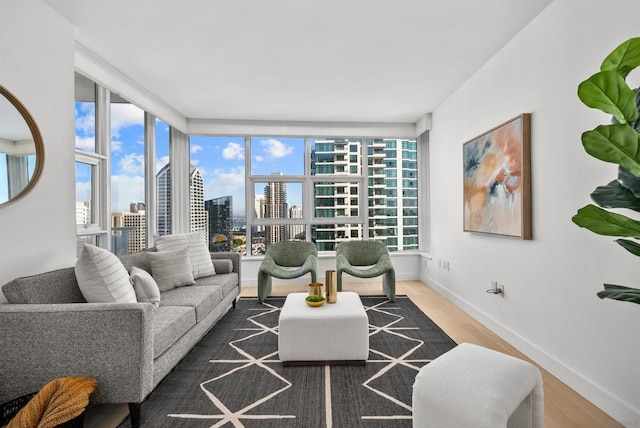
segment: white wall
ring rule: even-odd
[[[16,203],[0,208],[0,285],[18,276],[33,274],[61,267],[71,266],[75,261],[75,193],[69,189],[75,189],[74,136],[74,100],[73,27],[39,0],[0,0],[0,83],[19,98],[35,119],[43,136],[45,155],[44,169],[40,181],[30,194]]]
[[[588,203],[591,190],[615,178],[616,168],[593,159],[584,152],[580,140],[581,133],[609,121],[609,117],[582,105],[576,95],[577,84],[599,70],[602,59],[621,42],[639,35],[640,2],[616,0],[588,1],[556,0],[433,113],[433,128],[430,135],[432,259],[422,273],[423,279],[615,418],[629,426],[640,426],[640,305],[600,299],[595,295],[605,282],[639,286],[638,272],[640,261],[607,238],[595,235],[574,225],[570,219],[579,208]],[[532,112],[532,157],[533,241],[526,241],[463,232],[462,143],[523,112]],[[487,294],[491,279],[505,285],[505,297]],[[450,260],[449,272],[437,267],[437,259]]]

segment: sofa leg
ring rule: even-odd
[[[232,303],[232,309],[235,309],[236,307],[236,299],[234,299],[234,301]]]
[[[141,407],[141,403],[128,403],[131,424],[132,428],[139,428],[140,426]]]

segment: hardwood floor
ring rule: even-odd
[[[469,342],[505,353],[530,362],[535,363],[429,287],[419,281],[400,281],[396,283],[397,293],[408,295],[415,304],[453,339],[458,343]],[[542,368],[538,366],[542,373],[544,385],[545,428],[610,428],[623,426]],[[93,406],[88,412],[84,427],[95,428],[116,427],[128,416],[127,404],[122,405],[107,405]],[[343,291],[354,291],[364,295],[382,294],[380,282],[344,283]],[[307,286],[288,286],[276,285],[273,295],[285,295],[290,292],[307,292]],[[256,297],[256,289],[253,287],[243,287],[242,297]]]
[[[453,339],[458,343],[469,342],[492,349],[537,364],[528,358],[429,287],[420,281],[399,281],[396,285],[396,293],[408,295],[415,304]],[[596,427],[600,428],[621,427],[623,426],[548,372],[538,366],[542,373],[544,386],[545,428],[577,428]],[[354,291],[364,295],[378,294],[382,292],[380,282],[368,282],[348,283],[343,285],[343,291]],[[288,286],[276,285],[273,290],[275,295],[285,295],[290,292],[307,291],[305,286]],[[242,296],[256,296],[256,288],[245,287]]]

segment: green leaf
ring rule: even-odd
[[[584,104],[592,108],[596,108],[612,115],[621,123],[634,122],[638,117],[638,111],[636,107],[636,94],[627,84],[624,78],[614,70],[607,70],[595,74],[588,79],[582,82],[578,87],[578,95]]]
[[[601,71],[610,70],[614,70],[623,76],[626,77],[630,71],[639,66],[640,66],[640,37],[632,38],[622,43],[605,58],[601,66]]]
[[[607,298],[622,301],[630,302],[640,304],[640,289],[633,288],[622,286],[615,285],[611,284],[604,284],[605,290],[598,292],[597,295],[602,299]]]
[[[618,171],[618,177],[617,181],[621,183],[623,187],[627,188],[630,191],[638,198],[640,198],[640,177],[637,177],[624,167],[619,166]]]
[[[625,239],[618,239],[614,241],[631,253],[636,256],[640,256],[640,244],[639,244],[634,241],[629,240]]]
[[[610,212],[593,205],[588,205],[578,210],[577,215],[572,216],[572,221],[579,226],[587,229],[597,234],[608,236],[614,236],[640,238],[640,222],[620,214]]]
[[[624,167],[636,176],[640,176],[640,134],[630,127],[626,125],[600,125],[593,130],[582,133],[582,143],[587,153],[596,158],[604,161],[618,164]]]
[[[599,186],[590,195],[593,201],[597,203],[600,207],[607,208],[625,208],[640,212],[640,199],[635,196],[632,191],[625,187],[617,180],[613,180],[605,186]]]

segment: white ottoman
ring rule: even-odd
[[[310,307],[304,302],[309,293],[292,293],[288,295],[282,308],[279,319],[279,326],[278,345],[279,357],[285,366],[300,365],[320,365],[329,364],[336,365],[365,365],[369,352],[369,337],[368,318],[358,294],[353,292],[337,292],[337,303],[330,304],[326,303],[320,307]]]
[[[422,368],[416,377],[413,387],[413,428],[431,427],[484,428],[543,428],[543,386],[540,371],[532,364],[499,352],[468,343],[463,343],[434,360]]]

